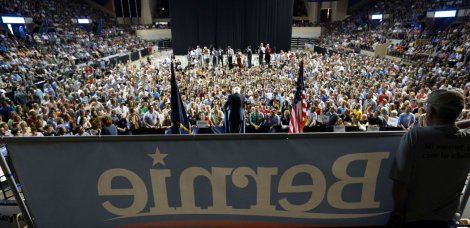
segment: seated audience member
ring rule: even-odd
[[[281,129],[284,130],[288,129],[289,128],[290,120],[290,112],[289,110],[285,110],[282,116],[281,117]]]
[[[316,113],[316,109],[315,105],[312,105],[307,113],[307,120],[306,127],[313,127],[317,124],[318,114]]]
[[[103,126],[101,131],[101,135],[118,135],[118,131],[117,127],[113,124],[112,119],[111,117],[107,115],[108,116],[103,117],[102,120]]]
[[[131,132],[132,131],[137,130],[141,128],[141,117],[139,113],[137,111],[136,113],[134,108],[130,108],[129,111],[129,117],[127,119],[129,122]]]
[[[279,131],[281,127],[281,121],[279,115],[277,114],[277,110],[273,108],[270,113],[270,114],[265,117],[265,120],[264,125],[268,130],[269,133],[275,133]]]
[[[265,121],[264,114],[260,112],[260,108],[259,106],[255,106],[251,109],[255,110],[251,112],[249,117],[249,121],[251,128],[251,132],[262,132],[263,129],[262,128],[264,124]]]
[[[399,119],[397,117],[398,113],[397,110],[392,110],[390,116],[388,117],[387,126],[390,127],[399,127]]]
[[[130,132],[129,123],[127,119],[122,115],[124,114],[119,113],[115,116],[117,116],[117,120],[115,123],[116,126],[118,131],[118,135],[128,135],[132,132]]]
[[[37,131],[37,129],[35,127],[31,127],[31,136],[34,137],[40,137],[44,136],[43,133]]]
[[[340,118],[338,114],[336,112],[336,108],[332,106],[326,113],[327,118],[328,116],[328,121],[327,125],[329,126],[333,126],[336,125],[336,124]],[[344,124],[342,119],[341,122],[343,124]]]
[[[214,132],[218,133],[222,133],[223,132],[224,124],[224,116],[223,112],[220,108],[220,105],[216,104],[215,104],[209,115],[210,115],[210,119],[211,121],[214,125]]]
[[[335,126],[345,126],[344,122],[342,118],[338,118],[335,124]]]
[[[369,126],[369,122],[366,114],[363,114],[361,118],[358,122],[359,129],[362,131],[366,131],[368,126]]]
[[[411,112],[411,107],[406,105],[405,112],[401,113],[398,119],[398,126],[402,128],[404,130],[408,130],[412,129],[415,123],[415,117]]]
[[[199,120],[208,122],[207,123],[207,125],[209,128],[213,126],[212,122],[208,116],[206,116],[204,112],[203,112],[199,113],[198,121]]]
[[[44,136],[56,136],[56,132],[54,130],[53,126],[49,124],[47,124],[44,128],[45,131],[43,133]]]
[[[368,123],[369,121],[369,125],[375,125],[381,127],[385,126],[385,124],[386,124],[384,120],[380,115],[380,110],[379,112],[378,110],[374,112],[372,117],[370,117]]]
[[[148,109],[148,111],[144,114],[143,119],[144,124],[146,128],[159,128],[160,126],[160,122],[159,118],[160,118],[159,114],[155,111],[153,106],[149,106]]]
[[[355,114],[351,115],[351,113],[349,109],[345,108],[343,112],[344,113],[338,116],[344,121],[342,122],[346,124],[347,125],[353,125],[354,123],[354,121],[353,121]]]

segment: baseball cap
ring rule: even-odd
[[[431,93],[426,101],[426,103],[430,104],[437,107],[448,108],[463,109],[464,105],[465,98],[462,91],[459,89],[450,88],[452,89],[441,89],[434,91]]]

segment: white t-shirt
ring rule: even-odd
[[[158,124],[159,122],[159,114],[155,111],[152,112],[152,113],[149,111],[145,113],[144,118],[144,122],[150,125],[154,126]]]

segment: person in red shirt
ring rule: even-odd
[[[214,126],[214,125],[211,119],[207,116],[206,116],[204,112],[201,112],[199,115],[199,120],[207,121],[208,125],[208,127],[210,127]]]
[[[420,90],[416,96],[416,99],[421,100],[426,100],[428,96],[428,94],[426,93],[424,88],[420,89]]]
[[[386,90],[384,89],[382,89],[382,93],[378,96],[378,102],[379,104],[383,102],[384,102],[386,103],[388,99],[388,96],[386,94]]]
[[[259,104],[259,108],[260,112],[264,114],[265,115],[269,114],[270,112],[269,106],[268,108],[266,105],[265,106],[263,102],[260,102]]]
[[[85,69],[85,70],[88,74],[92,74],[94,70],[92,66],[87,66]]]
[[[272,50],[269,44],[266,44],[265,55],[265,61],[268,66],[269,67],[270,67],[271,55]]]

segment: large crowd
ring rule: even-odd
[[[470,24],[467,19],[456,23],[449,23],[448,21],[432,20],[426,19],[426,12],[429,10],[433,11],[437,10],[458,9],[469,5],[468,1],[441,1],[437,0],[427,1],[422,0],[416,1],[402,1],[395,0],[391,1],[379,1],[375,4],[365,9],[360,13],[345,20],[337,23],[332,23],[328,32],[322,39],[322,44],[336,50],[346,48],[358,50],[374,50],[377,45],[388,43],[388,54],[398,57],[414,60],[431,61],[454,64],[463,64],[470,59]],[[383,20],[372,20],[368,17],[373,14],[384,14]],[[443,28],[438,23],[444,24]]]
[[[326,53],[322,54],[300,51],[273,53],[268,61],[254,48],[249,54],[238,51],[211,50],[202,48],[193,49],[187,58],[151,58],[135,63],[120,63],[113,65],[91,66],[87,63],[113,54],[133,51],[149,45],[129,31],[112,25],[108,21],[99,35],[71,24],[51,23],[55,30],[42,34],[36,33],[23,38],[16,38],[6,33],[2,35],[2,44],[5,48],[0,53],[0,118],[0,136],[38,136],[139,134],[147,132],[163,132],[171,127],[170,78],[170,62],[174,61],[177,65],[177,81],[191,126],[197,128],[197,120],[204,120],[214,132],[222,132],[225,117],[223,107],[234,86],[239,86],[246,99],[246,132],[287,132],[300,62],[304,61],[305,92],[308,107],[306,131],[317,128],[337,126],[353,126],[365,131],[369,126],[388,127],[405,130],[425,125],[425,100],[430,93],[440,88],[462,89],[467,99],[466,106],[459,119],[470,119],[470,77],[470,61],[462,54],[455,64],[450,64],[439,55],[428,61],[414,64],[351,53]],[[465,53],[468,49],[468,23],[456,30],[442,33],[435,42],[439,47],[437,53]],[[341,39],[348,36],[347,30],[336,30],[323,40],[326,46],[349,45],[347,40],[340,44],[334,37]],[[8,1],[1,11],[17,11],[19,1]],[[44,1],[28,0],[32,5],[52,3],[54,0]],[[33,16],[36,20],[44,20],[48,10]],[[373,40],[387,39],[390,34],[378,33]],[[368,35],[356,34],[357,37],[368,37],[374,30],[364,30]],[[52,4],[44,9],[56,10]],[[79,12],[63,13],[76,16]],[[24,9],[23,14],[33,15]],[[349,28],[346,23],[341,28]]]
[[[224,62],[217,61],[216,65],[202,61],[192,66],[183,66],[180,59],[173,60],[178,64],[177,77],[181,94],[192,126],[196,126],[196,120],[206,120],[211,127],[223,128],[224,120],[223,105],[234,84],[240,86],[247,99],[246,125],[249,132],[276,132],[286,129],[294,95],[298,69],[298,63],[302,58],[305,63],[305,92],[309,110],[307,127],[340,125],[355,126],[366,129],[368,125],[400,127],[405,130],[415,127],[423,126],[422,116],[425,116],[423,102],[431,91],[441,88],[458,88],[464,90],[468,100],[470,86],[468,77],[470,70],[470,64],[461,70],[435,64],[416,66],[408,65],[380,58],[370,57],[357,54],[319,54],[307,52],[289,52],[281,54],[274,54],[270,66],[257,64],[249,68],[244,64],[240,65],[233,64],[231,69],[227,63],[228,56],[224,56]],[[0,131],[5,135],[96,135],[108,131],[108,127],[115,128],[117,134],[131,134],[142,129],[167,129],[171,126],[170,81],[169,65],[172,60],[168,58],[161,60],[149,59],[138,64],[119,64],[112,68],[88,71],[84,68],[69,77],[64,77],[60,80],[48,80],[43,89],[37,88],[33,85],[20,88],[13,101],[4,97],[0,110],[3,122]],[[461,119],[470,118],[467,106]]]

